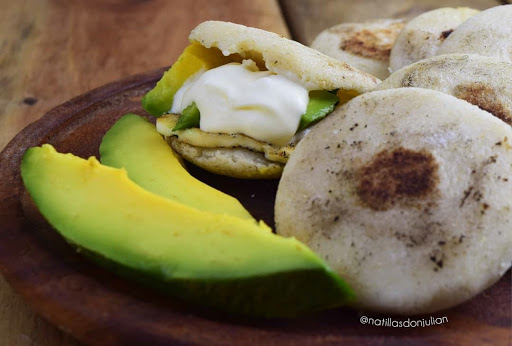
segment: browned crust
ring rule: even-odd
[[[355,30],[351,28],[343,32],[343,35],[347,37],[340,42],[340,49],[358,56],[384,61],[388,61],[393,43],[404,25],[404,23],[392,23],[388,27],[377,29],[371,29]]]
[[[435,159],[431,153],[426,151],[415,151],[401,147],[391,151],[385,150],[376,154],[373,159],[359,170],[356,192],[362,202],[367,206],[375,210],[386,210],[390,208],[404,197],[408,199],[415,198],[425,198],[436,190],[437,185],[439,181],[438,172],[438,165]]]
[[[472,82],[474,83],[462,84],[457,86],[454,91],[454,96],[467,101],[492,114],[512,126],[512,110],[504,104],[500,102],[500,98],[496,91],[493,88],[486,84],[478,82]]]
[[[443,41],[455,30],[453,29],[448,29],[450,30],[446,30],[442,32],[441,33],[439,38],[442,42]]]

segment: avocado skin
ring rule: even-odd
[[[174,93],[169,88],[165,86],[164,82],[168,79],[167,74],[169,74],[169,70],[164,72],[164,75],[154,88],[144,95],[141,102],[143,109],[153,116],[158,117],[163,115],[167,113],[171,108],[174,97]]]
[[[157,275],[138,271],[70,243],[78,252],[105,269],[123,278],[134,281],[145,287],[165,296],[178,298],[199,308],[207,308],[247,317],[272,318],[294,318],[324,310],[347,305],[356,298],[352,290],[339,276],[332,272],[321,269],[307,269],[262,276],[255,276],[242,279],[199,280],[189,279],[180,279],[166,280]]]
[[[173,129],[173,131],[176,131],[191,128],[200,128],[200,113],[195,102],[189,106],[185,108],[180,116],[176,125]]]
[[[259,226],[253,221],[198,211],[147,192],[129,180],[124,171],[100,165],[94,158],[84,160],[69,154],[59,154],[49,145],[29,149],[22,158],[21,172],[23,181],[36,205],[47,220],[67,241],[93,254],[97,262],[121,275],[130,277],[169,294],[200,305],[245,315],[271,317],[290,317],[317,310],[339,306],[351,300],[354,295],[350,288],[319,259],[311,250],[292,238],[283,238],[271,233],[258,231]],[[230,244],[244,245],[236,248]]]

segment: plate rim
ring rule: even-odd
[[[73,98],[51,109],[40,118],[28,125],[15,136],[0,153],[0,213],[0,220],[7,215],[4,205],[10,201],[16,200],[21,209],[21,204],[19,200],[24,189],[16,186],[15,182],[20,180],[19,173],[19,166],[23,153],[28,147],[38,145],[35,140],[44,141],[44,137],[56,129],[76,120],[77,113],[83,112],[109,97],[121,94],[139,87],[155,83],[169,67],[167,66],[131,76],[100,86]],[[17,277],[17,273],[10,267],[5,265],[5,255],[2,250],[6,245],[0,244],[0,271],[10,285],[36,312],[53,325],[83,342],[88,343],[98,343],[94,335],[87,334],[81,334],[62,323],[62,318],[57,319],[53,316],[46,311],[59,302],[51,301],[54,305],[46,306],[36,301],[37,296],[32,296],[21,280]],[[346,335],[342,341],[347,342],[362,342],[380,344],[388,342],[393,343],[399,342],[406,344],[421,342],[429,343],[436,337],[427,333],[420,334],[422,340],[418,340],[418,335],[405,334],[397,335],[373,335],[369,333],[367,337],[360,335]],[[157,339],[158,335],[142,334],[146,337],[154,337],[155,342],[172,342],[178,344],[189,343],[189,339],[177,336],[171,339]],[[275,344],[271,341],[276,335],[273,331],[263,332],[259,331],[258,335],[262,338],[255,343],[262,344]],[[133,332],[125,331],[125,340],[141,342]],[[329,339],[319,338],[315,343],[333,343]],[[109,345],[119,342],[116,338],[99,344]],[[248,325],[244,324],[237,326],[243,329],[252,328],[250,321]],[[4,225],[0,225],[0,234],[6,232]],[[7,162],[18,163],[8,167],[3,163]],[[96,329],[105,327],[99,320]],[[504,276],[510,276],[510,270]],[[216,320],[212,323],[224,323]],[[65,303],[61,308],[68,308]],[[291,337],[291,341],[298,340]],[[223,341],[216,338],[216,342]]]

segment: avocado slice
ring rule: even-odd
[[[309,92],[309,100],[306,111],[301,117],[298,129],[300,131],[312,125],[322,119],[334,110],[339,101],[339,99],[337,95],[328,91],[322,90],[317,90]],[[195,127],[199,128],[200,122],[200,113],[195,103],[192,103],[191,105],[184,109],[182,114],[180,116],[176,125],[172,131],[182,130]]]
[[[338,96],[334,93],[324,90],[314,90],[309,93],[309,100],[306,112],[302,116],[299,124],[298,131],[300,131],[312,125],[322,119],[334,110],[335,107],[339,100]]]
[[[116,122],[103,138],[99,149],[101,162],[106,165],[117,168],[125,168],[130,179],[145,189],[164,197],[200,210],[223,214],[227,214],[245,219],[252,219],[251,215],[238,200],[201,182],[190,175],[182,165],[178,156],[156,130],[155,126],[151,124],[143,118],[133,114],[126,114]]]
[[[240,57],[224,56],[219,49],[207,48],[197,43],[192,43],[185,49],[170,69],[166,71],[161,79],[157,82],[156,86],[145,95],[142,100],[142,106],[151,115],[158,117],[169,112],[173,103],[174,95],[188,78],[200,70],[207,70],[235,61],[241,61]]]
[[[178,121],[172,131],[181,130],[191,128],[200,128],[200,113],[194,101],[190,106],[186,107],[178,119]]]
[[[153,89],[148,92],[142,99],[142,106],[148,113],[154,116],[159,117],[169,112],[173,104],[174,96],[189,77],[202,70],[205,71],[232,62],[242,62],[241,56],[236,55],[224,56],[220,50],[215,48],[207,48],[197,43],[192,43],[185,49],[174,64],[164,74]],[[309,93],[310,101],[307,108],[306,113],[302,115],[299,127],[299,130],[306,128],[321,119],[334,110],[335,105],[340,101],[337,95],[325,90],[316,90]],[[195,127],[199,127],[200,114],[194,103],[184,110],[174,131]],[[258,65],[262,65],[261,61]]]
[[[122,275],[130,271],[132,278],[159,288],[182,299],[206,306],[246,315],[274,317],[286,317],[341,305],[353,298],[353,292],[315,253],[294,238],[284,238],[269,232],[260,232],[262,225],[250,220],[198,210],[146,191],[128,178],[126,171],[102,165],[93,157],[85,160],[70,154],[59,154],[50,144],[28,149],[22,158],[21,175],[28,192],[44,217],[67,241],[94,254],[109,268],[114,263],[127,270],[118,271]]]

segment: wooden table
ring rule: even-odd
[[[387,17],[411,17],[428,10],[445,6],[466,6],[482,9],[497,5],[498,1],[484,0],[452,1],[430,0],[351,1],[319,0],[189,0],[154,0],[150,1],[124,0],[57,1],[23,0],[14,1],[2,0],[0,15],[0,150],[26,125],[36,120],[53,107],[88,90],[123,77],[171,64],[186,45],[188,33],[200,22],[210,19],[231,21],[272,31],[308,44],[323,29],[337,23]],[[0,276],[0,345],[33,345],[44,346],[77,345],[76,341],[39,317],[24,303]]]

